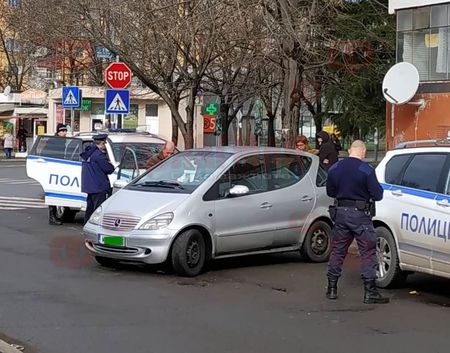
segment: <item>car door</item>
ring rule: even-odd
[[[450,275],[450,152],[447,157],[447,164],[444,166],[441,179],[442,188],[439,189],[435,201],[435,215],[434,219],[436,220],[436,237],[433,236],[432,267],[433,270],[436,274],[448,276]]]
[[[235,162],[231,168],[223,174],[216,184],[218,195],[214,207],[215,211],[214,232],[216,240],[216,254],[223,254],[241,252],[252,250],[269,248],[272,244],[275,227],[274,212],[270,196],[266,160],[266,155],[261,154],[245,157]],[[248,186],[249,194],[237,197],[230,197],[229,190],[236,185]]]
[[[433,244],[435,240],[437,221],[435,223],[436,217],[436,198],[443,169],[447,159],[446,154],[440,153],[418,153],[411,156],[405,168],[399,185],[393,185],[388,192],[390,199],[393,200],[388,211],[396,215],[398,232],[398,246],[404,262],[412,266],[429,270],[431,269],[431,260]]]
[[[310,178],[307,173],[310,168],[312,163],[312,159],[308,157],[295,154],[280,153],[269,155],[269,164],[270,200],[273,205],[275,220],[274,224],[275,228],[273,246],[278,247],[293,245],[299,242],[301,232],[315,204],[315,189]]]
[[[113,192],[115,192],[127,185],[129,182],[140,175],[140,172],[138,164],[137,157],[135,152],[132,148],[126,147],[120,162],[118,169],[117,179],[113,182]]]
[[[27,158],[26,165],[27,175],[40,183],[44,192],[46,204],[80,209],[85,207],[86,195],[81,192],[81,165],[80,156],[82,145],[82,140],[75,138],[52,136],[38,136]]]

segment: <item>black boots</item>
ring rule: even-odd
[[[56,216],[56,206],[49,206],[49,224],[52,225],[62,225],[62,223]]]
[[[331,300],[337,299],[337,279],[334,279],[328,278],[328,285],[326,295],[327,298]]]
[[[363,300],[365,304],[382,304],[389,303],[389,298],[384,297],[379,293],[377,288],[376,285],[375,280],[370,280],[372,281],[365,281],[364,284],[364,300]]]

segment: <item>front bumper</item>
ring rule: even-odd
[[[134,230],[127,232],[120,232],[113,231],[94,225],[87,223],[83,229],[83,233],[85,237],[85,245],[90,252],[94,255],[110,258],[122,261],[146,263],[147,264],[156,264],[164,262],[169,254],[171,243],[177,232],[168,228],[155,231]],[[99,243],[99,235],[118,236],[123,236],[125,241],[124,246],[116,246],[104,245]]]

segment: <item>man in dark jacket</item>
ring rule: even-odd
[[[67,126],[61,123],[57,123],[55,136],[60,138],[51,138],[46,144],[44,150],[44,156],[48,157],[60,159],[65,159],[66,139],[63,138],[67,136]],[[49,225],[62,225],[62,221],[57,216],[57,206],[49,206]]]
[[[326,131],[321,131],[316,134],[317,140],[319,144],[319,153],[318,155],[320,160],[320,164],[327,170],[335,163],[338,161],[338,154],[334,144],[330,139],[329,135]]]
[[[94,143],[88,146],[85,151],[81,153],[82,163],[81,190],[88,195],[87,198],[87,205],[84,222],[87,223],[87,222],[93,213],[111,194],[111,188],[108,176],[114,172],[114,167],[107,158],[106,151],[106,144],[107,134],[101,134],[94,136]]]

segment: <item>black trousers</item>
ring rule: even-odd
[[[87,199],[87,206],[85,214],[84,223],[86,224],[91,216],[94,212],[111,194],[111,192],[105,192],[107,191],[99,193],[88,194]]]

